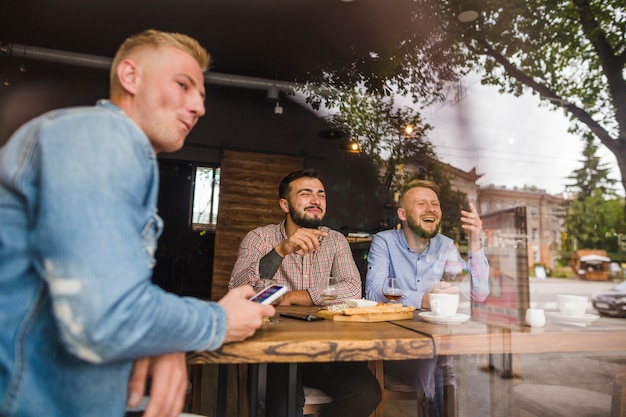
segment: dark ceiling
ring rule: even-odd
[[[214,57],[212,70],[219,73],[241,75],[276,80],[305,82],[309,72],[316,72],[330,64],[334,66],[349,65],[355,55],[382,50],[400,41],[411,28],[410,10],[413,0],[357,0],[349,2],[338,0],[117,0],[113,1],[57,0],[6,0],[0,11],[0,42],[4,44],[20,44],[76,53],[112,57],[120,43],[129,35],[149,28],[186,33],[198,39]]]

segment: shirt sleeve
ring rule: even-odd
[[[348,299],[360,299],[362,295],[362,282],[360,273],[355,263],[349,243],[341,233],[332,230],[333,239],[331,244],[319,257],[315,262],[328,262],[330,265],[330,276],[338,278],[339,294],[336,300],[329,301],[323,300],[317,287],[307,288],[314,305],[328,305],[340,303]],[[319,279],[325,278],[321,276]]]
[[[226,332],[226,314],[221,306],[195,299],[185,299],[165,292],[151,282],[154,249],[158,235],[155,205],[151,200],[158,175],[149,143],[135,125],[118,118],[107,123],[100,118],[94,121],[99,128],[95,129],[91,123],[58,122],[42,127],[37,147],[33,153],[33,181],[37,183],[36,218],[31,235],[37,267],[46,282],[61,340],[69,351],[86,360],[97,363],[126,360],[178,351],[214,349],[222,345]]]
[[[368,299],[381,302],[388,302],[383,293],[383,288],[386,278],[392,277],[392,267],[390,258],[392,253],[389,242],[382,236],[377,234],[372,240],[368,257],[368,270],[366,282],[366,294]],[[411,305],[421,309],[421,302],[424,292],[415,290],[410,290],[408,284],[403,280],[403,276],[399,275],[395,277],[400,279],[404,289],[403,295],[398,301],[405,305]]]
[[[271,249],[265,250],[266,246],[265,241],[261,235],[259,228],[251,231],[245,236],[240,245],[236,262],[233,269],[229,282],[229,288],[233,288],[245,285],[249,285],[254,286],[256,282],[260,279],[259,265],[260,261]]]
[[[471,279],[471,293],[470,295],[472,300],[480,302],[484,301],[488,296],[490,292],[489,283],[490,267],[484,252],[484,248],[482,248],[477,251],[470,251],[468,254]]]
[[[284,258],[277,253],[275,249],[273,249],[262,257],[259,263],[259,274],[262,279],[270,279],[274,276],[281,265]]]
[[[372,240],[368,256],[368,267],[366,281],[366,298],[370,300],[382,302],[388,301],[383,295],[383,286],[386,278],[390,277],[391,268],[389,243],[380,235],[375,235]],[[402,299],[406,298],[406,293]],[[405,304],[404,300],[401,301]]]

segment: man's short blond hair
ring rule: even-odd
[[[113,60],[110,72],[110,88],[112,93],[121,88],[117,75],[117,66],[132,53],[141,48],[153,48],[174,47],[186,52],[194,58],[203,72],[207,70],[210,63],[211,58],[207,51],[195,39],[183,34],[158,31],[159,30],[150,29],[129,37],[125,40],[119,48]]]
[[[401,196],[399,201],[401,206],[404,202],[404,198],[409,191],[414,188],[427,188],[433,190],[438,197],[439,197],[441,190],[440,186],[434,182],[429,180],[418,179],[414,179],[409,182],[402,188],[401,192]]]

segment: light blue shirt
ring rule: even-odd
[[[445,262],[451,261],[461,265],[465,262],[462,258],[452,239],[439,234],[430,239],[430,243],[422,253],[417,253],[410,248],[405,238],[404,231],[395,229],[377,233],[372,240],[368,256],[368,267],[366,281],[366,295],[367,299],[379,301],[387,301],[382,294],[382,289],[386,278],[395,277],[400,279],[405,293],[399,301],[406,305],[411,305],[421,309],[423,294],[430,292],[434,285],[442,279]],[[489,265],[482,248],[477,251],[468,252],[470,276],[469,289],[465,295],[470,298],[477,301],[484,301],[489,293]]]
[[[147,137],[123,111],[108,101],[101,101],[98,106],[52,111],[23,125],[0,150],[0,416],[46,416],[51,417],[124,416],[129,376],[133,359],[173,352],[216,349],[224,342],[227,326],[226,314],[221,306],[191,298],[181,298],[165,292],[151,283],[154,254],[163,223],[156,213],[159,174],[156,156]]]

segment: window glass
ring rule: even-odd
[[[220,167],[215,167],[197,166],[195,170],[195,175],[193,195],[192,230],[215,230],[217,221],[219,202]]]

